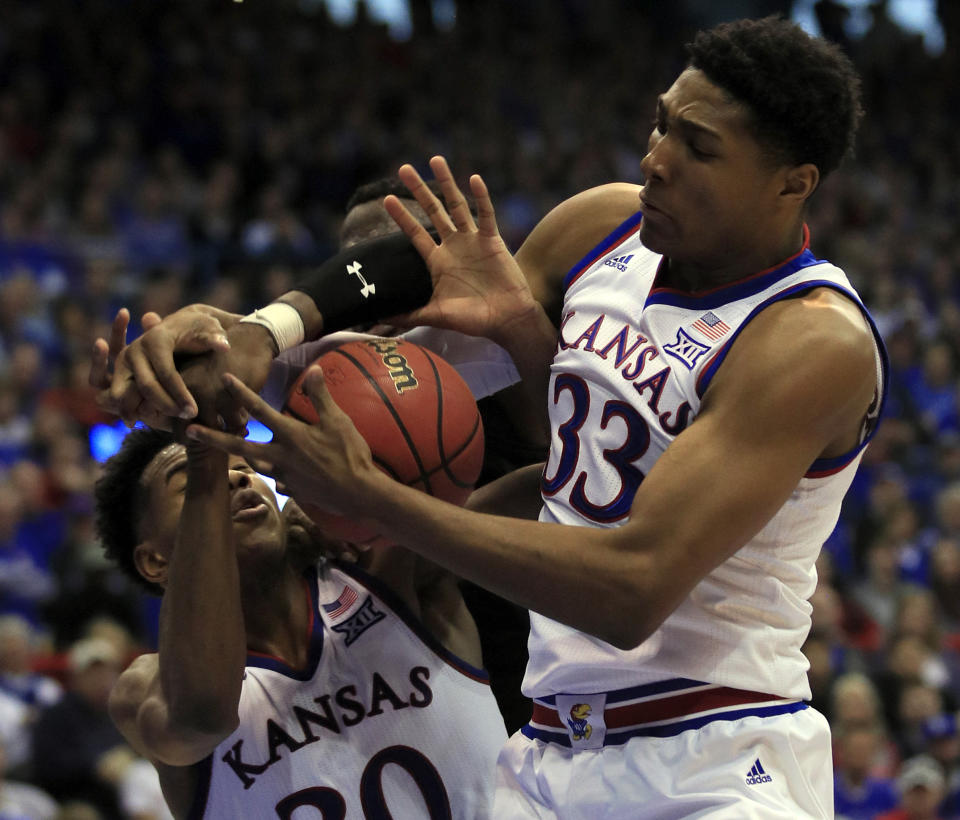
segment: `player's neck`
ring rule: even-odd
[[[664,258],[662,270],[659,277],[660,284],[687,292],[695,293],[724,286],[761,272],[776,268],[801,251],[804,243],[804,233],[802,224],[787,231],[776,241],[769,242],[762,246],[758,245],[749,252],[731,253],[729,259],[710,266],[698,262]]]
[[[306,663],[309,644],[310,604],[309,592],[301,574],[292,567],[287,567],[279,577],[267,583],[258,583],[244,588],[242,604],[246,629],[248,649],[283,659],[291,668],[301,668]]]

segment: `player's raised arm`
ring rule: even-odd
[[[144,470],[145,502],[150,508],[152,527],[134,551],[136,564],[146,580],[163,587],[158,654],[136,662],[122,675],[111,698],[111,715],[132,745],[153,760],[175,766],[189,765],[202,759],[236,728],[246,651],[237,556],[232,535],[229,474],[225,455],[210,448],[169,446]],[[166,537],[171,526],[176,526],[175,546],[168,550]]]

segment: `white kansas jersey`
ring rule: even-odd
[[[702,397],[740,331],[769,304],[821,286],[838,290],[864,309],[841,270],[814,257],[805,243],[801,252],[779,266],[706,292],[690,293],[657,286],[660,256],[643,247],[638,236],[639,213],[624,223],[567,275],[563,316],[548,400],[553,437],[542,481],[543,521],[585,526],[615,527],[627,520],[633,498],[646,473],[675,438],[696,419]],[[816,585],[815,559],[838,519],[841,502],[875,426],[884,393],[886,365],[882,345],[875,328],[878,394],[865,422],[860,445],[843,457],[815,462],[780,511],[749,543],[703,579],[661,627],[639,647],[626,651],[536,614],[531,615],[530,659],[524,685],[525,695],[542,698],[561,693],[607,692],[660,681],[700,682],[800,699],[811,697],[801,647],[811,625],[808,599]],[[711,487],[691,486],[689,495],[675,500],[678,515]]]
[[[191,817],[302,820],[362,820],[388,817],[419,820],[487,818],[497,756],[507,734],[485,674],[446,652],[389,590],[361,571],[324,565],[308,573],[305,592],[312,612],[309,659],[305,669],[292,669],[275,657],[249,654],[239,706],[240,725],[204,762]]]

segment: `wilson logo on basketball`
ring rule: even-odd
[[[405,390],[418,388],[419,384],[406,358],[398,350],[398,345],[394,340],[386,339],[376,339],[366,343],[379,354],[383,363],[387,369],[398,393],[402,394]]]

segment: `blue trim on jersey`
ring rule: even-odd
[[[564,733],[554,732],[538,729],[526,724],[520,728],[520,732],[528,738],[556,744],[570,748],[571,742],[568,735]]]
[[[583,694],[588,695],[605,694],[607,706],[625,701],[687,689],[709,685],[705,682],[689,679],[677,678],[679,679],[670,679],[602,693],[559,693],[563,695]],[[534,700],[542,704],[555,706],[557,695],[550,695],[542,697],[534,696]]]
[[[752,310],[736,329],[733,334],[716,353],[698,377],[696,387],[697,395],[702,398],[714,376],[725,359],[734,341],[753,318],[768,306],[782,300],[816,288],[827,287],[851,299],[860,310],[871,328],[881,359],[881,370],[880,405],[876,413],[877,419],[881,416],[887,399],[889,362],[888,355],[878,328],[864,305],[855,293],[834,282],[825,280],[811,280],[798,283],[775,294]],[[840,470],[863,450],[872,439],[876,430],[876,425],[852,451],[834,457],[817,459],[812,463],[807,472],[822,473],[829,474]]]
[[[489,685],[489,677],[486,670],[475,667],[450,651],[429,631],[397,594],[376,577],[353,565],[331,562],[336,568],[363,584],[376,594],[415,634],[426,646],[448,664],[466,676],[479,682]]]
[[[700,716],[671,723],[618,731],[608,729],[603,746],[620,745],[635,737],[673,737],[685,731],[699,729],[713,722],[738,720],[748,717],[767,717],[795,713],[809,708],[807,703],[802,701],[757,708],[746,708]],[[572,744],[567,734],[539,729],[527,724],[519,730],[528,738],[553,743],[570,748]]]
[[[272,670],[299,681],[307,681],[313,678],[322,655],[324,636],[324,626],[319,610],[317,572],[315,567],[309,567],[304,573],[304,579],[308,588],[312,622],[311,631],[309,636],[308,655],[305,667],[299,670],[292,667],[280,658],[262,654],[248,652],[245,666]]]
[[[568,271],[563,280],[563,291],[565,292],[578,276],[598,259],[609,248],[618,243],[642,221],[642,212],[638,211],[622,223],[609,234]]]
[[[655,304],[668,305],[693,310],[704,310],[716,308],[757,294],[770,287],[780,280],[804,268],[823,263],[808,249],[804,249],[797,256],[770,270],[751,275],[743,279],[702,292],[698,294],[666,288],[653,287],[645,303],[645,307]]]

